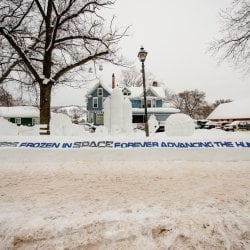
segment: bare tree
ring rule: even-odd
[[[205,100],[205,93],[197,90],[196,89],[194,90],[188,91],[184,91],[177,94],[172,95],[169,100],[172,104],[173,103],[176,108],[180,109],[181,112],[186,114],[192,117],[193,118],[203,118],[204,116],[203,112],[205,107],[207,107],[207,104]]]
[[[0,87],[0,106],[6,106],[8,107],[13,105],[14,104],[14,100],[11,94],[7,91],[1,86]]]
[[[221,104],[226,103],[232,102],[232,100],[230,99],[220,99],[215,101],[213,101],[215,102],[211,105],[213,109],[214,109]]]
[[[16,63],[15,67],[16,71],[32,85],[38,85],[40,92],[40,124],[46,124],[49,132],[51,93],[53,87],[58,84],[63,84],[74,81],[74,76],[79,70],[83,70],[86,64],[100,60],[104,60],[114,63],[119,63],[116,56],[117,50],[117,44],[126,33],[127,28],[123,32],[119,32],[113,25],[114,18],[111,19],[108,27],[105,26],[105,20],[101,15],[101,10],[109,7],[115,3],[115,1],[109,0],[49,0],[45,1],[41,0],[2,0],[0,4],[0,34],[2,43],[8,44],[5,50],[6,65],[11,65]]]
[[[131,87],[138,87],[142,86],[142,73],[135,68],[136,67],[132,67],[122,71],[121,82],[124,86]],[[150,85],[154,81],[154,77],[152,73],[148,72],[146,72],[146,85]]]
[[[223,27],[221,30],[221,38],[218,39],[211,43],[209,50],[218,55],[221,61],[228,59],[234,63],[236,67],[241,68],[248,71],[250,70],[250,4],[249,0],[234,0],[230,9],[223,11],[221,11],[220,15],[223,22]]]

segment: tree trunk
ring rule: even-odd
[[[48,85],[40,84],[40,126],[41,124],[40,130],[40,134],[47,135],[51,134],[50,133],[50,126],[49,128],[50,120],[50,114],[51,96],[52,84],[50,83],[46,84]]]

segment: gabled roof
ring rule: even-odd
[[[153,91],[151,92],[153,93],[158,97],[164,99],[166,97],[165,93],[164,88],[160,87],[151,86],[150,85],[149,90]]]
[[[111,93],[112,89],[106,85],[99,81],[97,82],[96,82],[93,84],[92,85],[87,92],[86,96],[90,95],[93,91],[94,91],[100,86],[104,89],[109,93]]]
[[[16,106],[12,107],[0,107],[0,117],[9,118],[15,117],[18,118],[22,118],[26,117],[33,118],[31,117],[36,118],[40,116],[38,108],[33,106]]]
[[[142,86],[140,87],[125,87],[125,89],[129,90],[131,94],[129,96],[130,99],[137,98],[139,98],[143,96],[143,88]],[[157,97],[161,99],[164,99],[165,97],[165,93],[164,88],[160,87],[150,86],[146,88],[146,91],[150,91]]]
[[[250,99],[242,99],[244,100],[232,101],[234,102],[220,104],[207,118],[207,119],[214,120],[233,119],[250,119]]]

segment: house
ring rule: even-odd
[[[165,121],[169,115],[180,112],[179,110],[173,107],[166,101],[166,97],[164,88],[158,86],[157,82],[153,82],[153,85],[147,87],[146,90],[146,95],[147,109],[148,117],[149,119],[150,115],[155,115],[156,118],[160,123]],[[145,112],[144,105],[144,101],[143,88],[141,87],[124,87],[122,91],[124,95],[128,95],[132,105],[133,123],[144,123],[144,116]]]
[[[243,121],[250,120],[250,99],[244,99],[240,100],[227,103],[220,104],[219,106],[215,108],[207,118],[208,120],[215,121],[233,121],[238,120]]]
[[[88,117],[87,121],[96,125],[103,125],[103,115],[104,117],[103,108],[103,104],[106,98],[110,95],[115,86],[114,74],[112,77],[112,88],[108,87],[102,83],[99,82],[93,85],[87,93],[86,97],[87,99],[87,105]],[[156,118],[160,123],[165,121],[169,115],[180,112],[179,110],[170,106],[166,101],[166,98],[164,88],[158,86],[155,81],[152,86],[147,87],[146,93],[147,97],[147,103],[148,119],[151,115],[155,115]],[[141,87],[124,87],[122,90],[123,94],[128,96],[132,104],[132,111],[133,123],[144,123],[144,115],[145,111],[144,107],[143,88]]]
[[[12,107],[0,107],[0,117],[2,117],[13,123],[17,124],[18,126],[23,125],[28,126],[32,126],[36,124],[39,124],[40,117],[39,110],[37,107],[29,106],[16,106]]]
[[[87,109],[88,113],[87,117],[87,121],[96,125],[103,125],[104,121],[103,106],[103,104],[107,96],[108,97],[109,96],[111,92],[111,88],[110,88],[102,83],[101,82],[97,82],[90,88],[86,95],[87,101]]]

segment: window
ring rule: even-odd
[[[98,88],[97,91],[97,95],[99,96],[103,96],[103,88]]]
[[[152,107],[156,107],[156,100],[154,98],[152,101]]]
[[[156,107],[156,103],[154,99],[148,99],[146,100],[147,104],[148,109],[149,108]],[[144,107],[144,102],[143,100],[142,107]]]
[[[32,118],[32,125],[35,125],[40,124],[39,118]]]
[[[151,100],[147,100],[147,106],[148,108],[152,107],[152,105]]]
[[[15,123],[19,125],[21,124],[21,118],[15,118]]]
[[[92,102],[93,108],[98,108],[98,97],[93,97],[93,101]]]

